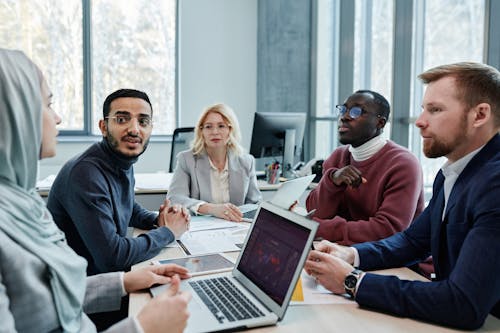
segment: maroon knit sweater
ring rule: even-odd
[[[355,162],[347,146],[342,146],[336,149],[323,165],[323,176],[317,187],[310,193],[306,201],[307,210],[316,209],[313,219],[321,223],[316,236],[344,245],[377,240],[385,238],[407,228],[414,219],[420,214],[424,207],[423,184],[423,177],[421,168],[418,160],[409,150],[389,140],[384,147],[368,160]],[[331,180],[330,175],[338,169],[350,164],[359,169],[368,181],[357,188],[348,187],[344,185],[336,186]]]

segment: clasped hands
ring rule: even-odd
[[[309,254],[304,267],[307,273],[327,289],[336,294],[345,294],[344,285],[345,277],[354,270],[353,266],[355,254],[353,247],[341,246],[331,242],[324,240],[315,246],[315,250],[311,250]]]
[[[160,206],[158,218],[158,225],[161,227],[166,227],[170,229],[177,239],[185,232],[189,230],[190,226],[190,215],[187,209],[180,205],[170,205],[170,201],[167,199],[165,199],[164,203]]]

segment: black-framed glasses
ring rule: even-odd
[[[347,112],[349,116],[349,117],[353,119],[356,119],[360,117],[363,113],[367,113],[367,111],[362,108],[358,106],[354,106],[350,108],[348,108],[344,105],[336,105],[337,114],[336,115],[338,118],[343,117]],[[382,116],[378,114],[376,116],[379,118],[383,117]]]
[[[128,125],[131,121],[133,116],[124,114],[120,114],[120,115],[106,117],[106,119],[113,119],[117,125]],[[152,126],[153,122],[152,123],[152,118],[148,116],[139,116],[138,118],[137,116],[138,122],[140,127],[145,128]]]

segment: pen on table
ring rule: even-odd
[[[312,210],[308,212],[305,216],[307,218],[311,218],[314,214],[316,211],[316,209],[312,209]]]
[[[178,245],[180,246],[185,253],[187,255],[191,255],[190,251],[187,248],[183,243],[181,240],[177,240]]]

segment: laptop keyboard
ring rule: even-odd
[[[255,210],[248,211],[244,213],[243,214],[243,218],[252,219],[254,218],[257,211],[257,209],[253,209]]]
[[[231,321],[254,318],[265,316],[244,294],[226,277],[218,277],[216,278],[188,282],[218,321],[222,323],[226,320]]]

